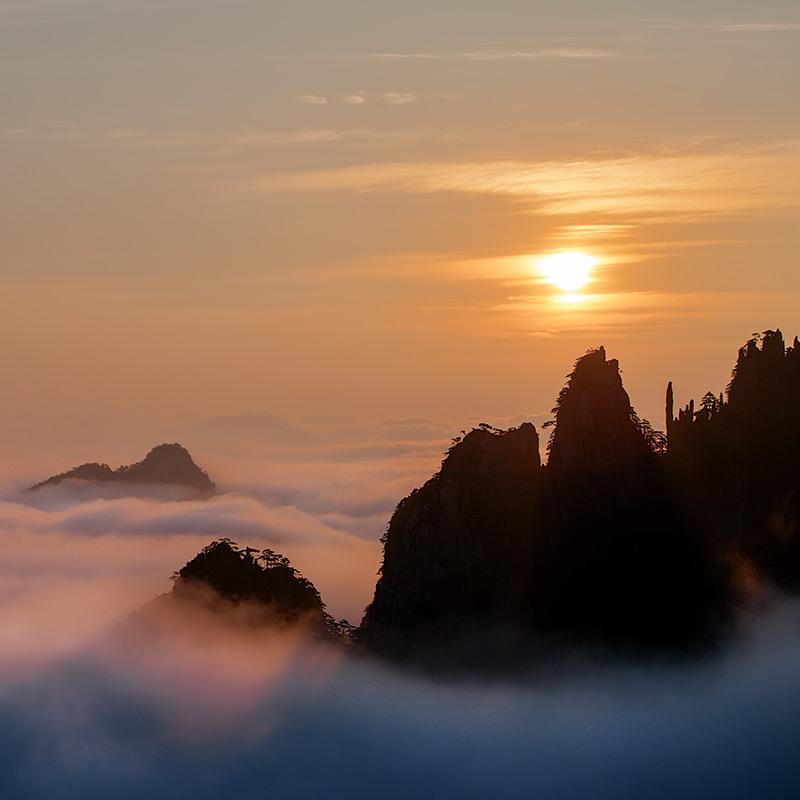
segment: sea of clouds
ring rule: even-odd
[[[8,476],[0,505],[0,796],[4,798],[385,798],[795,798],[800,777],[800,606],[778,599],[746,621],[741,636],[717,657],[696,663],[638,665],[597,661],[546,664],[507,680],[446,679],[405,672],[311,642],[298,633],[245,635],[222,626],[175,620],[174,635],[132,640],[123,634],[129,613],[170,587],[169,576],[209,541],[220,536],[282,552],[317,585],[333,614],[357,622],[372,593],[381,555],[379,539],[397,501],[435,471],[457,423],[407,420],[366,427],[345,421],[320,420],[276,436],[272,420],[235,418],[210,422],[183,441],[218,482],[222,492],[210,501],[191,500],[151,486],[134,498],[106,488],[100,495],[72,485],[30,496],[19,489],[43,475]]]
[[[0,695],[0,796],[12,798],[311,798],[594,798],[793,798],[797,797],[800,705],[797,605],[776,609],[724,656],[703,664],[641,667],[600,663],[565,673],[558,665],[507,681],[450,681],[406,673],[338,652],[295,636],[276,634],[238,638],[236,634],[175,637],[129,647],[118,641],[102,641],[28,672],[5,675]]]

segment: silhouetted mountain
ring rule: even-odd
[[[376,590],[357,635],[370,649],[411,658],[432,647],[441,651],[455,637],[470,633],[479,639],[503,627],[555,639],[639,649],[693,647],[706,640],[713,626],[725,618],[727,596],[722,576],[700,535],[685,521],[668,488],[662,465],[666,439],[636,414],[623,387],[618,364],[599,347],[579,359],[557,401],[547,467],[540,466],[537,433],[530,423],[503,433],[484,425],[454,443],[438,474],[398,505],[384,538],[384,560]]]
[[[720,559],[728,559],[736,571],[743,568],[749,582],[755,575],[786,590],[800,591],[800,371],[800,345],[797,340],[787,349],[779,329],[755,335],[741,348],[726,395],[708,392],[696,408],[692,400],[673,417],[672,386],[668,387],[667,418],[669,449],[667,461],[673,486],[686,510],[717,548]]]
[[[532,533],[535,565],[531,577],[533,627],[561,636],[572,636],[635,647],[656,645],[683,646],[702,640],[724,600],[719,577],[699,536],[687,525],[668,491],[659,458],[663,443],[647,422],[636,415],[622,382],[617,360],[607,360],[602,346],[579,359],[558,399],[546,473],[546,513]]]
[[[398,505],[383,540],[385,545],[383,565],[373,601],[367,609],[358,637],[372,647],[402,653],[415,643],[435,644],[440,637],[451,637],[476,624],[521,624],[525,619],[527,603],[526,573],[530,562],[531,531],[541,477],[538,437],[534,425],[527,423],[506,432],[483,426],[456,440],[442,464],[440,472]]]
[[[330,617],[315,586],[292,567],[288,559],[269,549],[259,551],[249,547],[241,548],[229,539],[220,539],[208,545],[173,576],[173,587],[170,593],[160,596],[145,606],[136,616],[135,623],[153,625],[165,620],[170,623],[188,613],[210,613],[224,624],[249,628],[284,627],[300,624],[309,628],[313,633],[326,639],[339,640],[348,636],[349,625],[345,621],[337,622]]]
[[[666,401],[667,437],[638,417],[623,386],[618,363],[599,348],[579,358],[556,402],[547,466],[540,464],[538,434],[530,422],[504,432],[485,423],[454,441],[437,474],[399,503],[383,537],[384,557],[374,595],[355,637],[366,650],[409,660],[464,658],[474,666],[532,650],[518,641],[544,646],[578,643],[638,652],[692,652],[715,645],[733,621],[738,600],[760,583],[800,592],[800,342],[787,349],[779,330],[754,336],[741,350],[726,394],[707,392],[696,409],[693,401],[674,415],[674,387],[669,383]],[[348,625],[331,620],[316,589],[276,553],[255,551],[222,539],[211,544],[176,574],[174,589],[145,608],[151,618],[178,608],[237,613],[230,617],[254,626],[305,622],[326,639],[347,638]],[[200,472],[183,449],[173,445],[155,449],[143,463],[113,471],[105,465],[89,464],[45,483],[76,477],[92,481],[131,480],[164,481]]]
[[[122,466],[113,470],[106,464],[88,463],[49,478],[30,487],[29,491],[56,485],[69,480],[99,483],[128,483],[173,485],[190,487],[203,494],[212,494],[216,488],[214,483],[204,471],[196,465],[188,451],[179,444],[162,444],[152,449],[142,461],[129,466]]]

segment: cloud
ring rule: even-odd
[[[671,31],[707,31],[719,33],[783,33],[800,32],[800,22],[789,20],[768,20],[740,22],[720,20],[691,20],[669,19],[656,19],[651,21],[649,26],[651,29]]]
[[[728,23],[719,25],[718,29],[725,32],[775,32],[779,33],[784,32],[800,32],[800,22],[752,22],[748,23]]]
[[[796,603],[773,609],[726,657],[710,662],[677,666],[590,662],[569,669],[563,664],[542,663],[528,674],[495,681],[435,681],[338,654],[296,636],[272,634],[243,636],[212,626],[198,634],[137,640],[136,648],[117,637],[55,660],[44,669],[7,677],[0,686],[0,795],[33,800],[127,798],[218,797],[353,798],[457,797],[467,799],[530,797],[563,800],[591,797],[621,800],[725,797],[734,800],[795,798],[800,771],[795,754],[800,703],[796,685],[800,660]]]
[[[800,719],[798,603],[787,603],[745,623],[745,638],[715,660],[681,665],[610,663],[576,652],[568,664],[542,661],[516,676],[490,680],[435,680],[326,649],[299,636],[268,633],[242,636],[223,623],[196,627],[196,617],[178,617],[155,638],[140,634],[133,643],[120,627],[131,611],[170,587],[168,576],[212,538],[224,535],[282,551],[319,587],[333,614],[357,621],[372,592],[381,549],[377,540],[396,501],[435,470],[447,437],[479,420],[409,417],[364,423],[338,417],[304,419],[298,443],[294,428],[264,413],[218,421],[220,426],[267,443],[273,430],[288,432],[288,440],[252,451],[236,443],[223,459],[212,445],[209,471],[233,491],[208,502],[111,498],[79,503],[55,493],[35,508],[7,497],[0,510],[0,796],[38,800],[195,797],[396,798],[437,795],[466,798],[537,796],[549,800],[612,797],[616,800],[767,796],[772,800],[793,799],[800,774],[796,756],[796,730]],[[212,444],[220,430],[199,422]],[[531,418],[526,416],[489,422],[505,426]]]
[[[577,294],[559,294],[544,290],[513,293],[492,308],[493,334],[500,337],[517,336],[548,338],[567,335],[629,341],[636,331],[663,329],[666,336],[678,328],[698,331],[727,321],[748,318],[754,306],[767,318],[776,314],[786,302],[786,292],[684,291],[592,291],[591,286],[588,291]]]
[[[271,547],[283,553],[316,584],[334,615],[357,621],[371,596],[380,559],[380,538],[398,501],[434,473],[453,434],[466,424],[460,420],[403,419],[369,423],[337,418],[306,419],[301,429],[268,414],[249,414],[188,423],[186,433],[223,493],[207,501],[189,499],[169,487],[96,487],[61,485],[26,494],[9,494],[0,499],[0,605],[5,594],[18,598],[0,617],[0,649],[3,653],[3,626],[19,635],[19,620],[27,619],[25,642],[47,627],[47,608],[63,607],[86,619],[87,635],[96,630],[92,608],[103,591],[109,591],[108,609],[131,609],[168,586],[167,576],[211,540],[225,536],[252,546]],[[29,597],[42,599],[25,612]],[[127,496],[132,489],[140,489],[142,496]],[[57,632],[45,640],[61,641]]]
[[[381,102],[388,105],[406,105],[416,102],[418,98],[415,93],[409,92],[390,91],[377,95],[377,99]],[[338,102],[345,105],[358,106],[368,104],[370,97],[368,92],[361,91],[343,95],[338,97]],[[323,105],[328,103],[327,98],[316,95],[304,95],[297,98],[298,102],[317,105]]]
[[[295,98],[298,103],[310,105],[326,105],[328,101],[326,97],[314,94],[305,94],[303,95],[299,95]]]
[[[411,92],[387,92],[380,95],[381,101],[389,105],[397,106],[410,104],[417,101],[417,95]]]
[[[424,193],[447,192],[506,195],[533,202],[540,213],[551,215],[611,215],[642,219],[658,216],[689,214],[698,217],[719,213],[733,213],[761,209],[791,209],[800,206],[800,197],[793,177],[800,168],[800,142],[790,141],[771,144],[734,144],[686,151],[669,149],[618,156],[602,156],[565,161],[497,161],[374,163],[323,170],[253,176],[237,186],[237,191],[248,193],[323,191]]]
[[[436,472],[453,435],[484,420],[404,418],[362,423],[345,418],[315,418],[304,420],[302,430],[266,413],[200,421],[188,427],[194,452],[203,452],[202,462],[224,492],[206,502],[187,498],[168,487],[81,487],[62,484],[32,493],[7,494],[0,502],[0,653],[38,652],[36,648],[63,647],[70,614],[77,618],[84,640],[110,622],[110,615],[126,613],[168,587],[168,576],[213,539],[225,536],[251,546],[270,547],[283,553],[318,587],[333,614],[357,622],[372,595],[381,553],[379,540],[398,501]],[[48,614],[55,608],[63,609],[52,617],[60,629],[48,634]],[[92,610],[105,591],[108,595],[102,615]],[[494,425],[509,426],[522,420],[489,419]],[[126,496],[134,488],[142,488],[143,496]]]
[[[45,129],[27,129],[23,128],[7,129],[0,134],[20,142],[31,140],[35,141],[96,144],[112,147],[151,149],[177,149],[190,148],[203,149],[216,154],[228,154],[240,151],[289,146],[339,143],[360,145],[377,142],[414,141],[429,137],[428,132],[411,130],[384,131],[361,128],[308,128],[277,130],[247,128],[215,134],[198,133],[191,131],[149,131],[133,129],[110,129],[106,130],[86,129],[71,124]]]
[[[476,62],[518,61],[530,61],[564,59],[589,60],[621,57],[619,53],[611,51],[592,48],[568,47],[549,47],[540,49],[523,51],[517,50],[486,50],[443,52],[379,52],[368,54],[367,58],[384,61],[453,61]]]
[[[387,521],[386,501],[360,507],[351,499],[353,515],[349,514],[344,500],[340,507],[322,506],[318,509],[303,510],[291,504],[291,491],[263,486],[259,496],[226,494],[205,502],[122,498],[77,502],[65,506],[64,494],[51,493],[52,509],[35,508],[21,503],[0,502],[0,524],[4,532],[1,547],[0,587],[21,575],[28,576],[20,591],[42,591],[56,603],[91,574],[113,581],[116,559],[101,569],[97,560],[111,548],[126,552],[136,549],[150,554],[147,568],[138,577],[142,590],[139,602],[146,600],[160,577],[161,586],[173,571],[211,540],[226,536],[251,546],[268,547],[281,551],[315,583],[335,614],[358,619],[370,596],[380,555],[378,539]],[[85,561],[71,581],[64,563],[74,564],[73,552],[83,554]],[[59,576],[52,585],[44,579],[47,574]],[[135,576],[128,575],[128,584],[136,583]]]

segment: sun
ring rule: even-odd
[[[540,273],[546,281],[558,288],[568,292],[573,292],[582,288],[590,282],[592,270],[598,263],[598,259],[590,254],[579,252],[557,252],[537,258],[537,262]]]

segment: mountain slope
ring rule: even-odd
[[[534,425],[527,423],[506,432],[485,427],[471,431],[449,451],[438,474],[398,504],[384,538],[384,560],[373,600],[367,610],[358,636],[375,649],[387,648],[399,651],[424,643],[436,645],[439,638],[458,634],[463,627],[521,624],[526,614],[526,575],[530,558],[530,530],[533,523],[541,477],[538,437]]]

